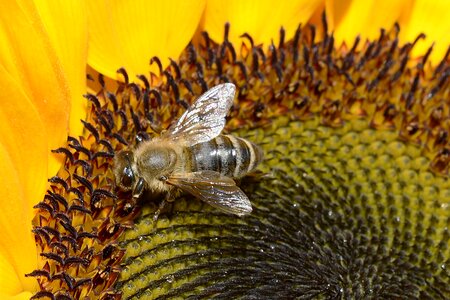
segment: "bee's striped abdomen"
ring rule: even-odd
[[[195,172],[198,171],[207,170],[216,171],[226,176],[238,178],[243,176],[247,173],[253,171],[261,161],[263,157],[261,149],[254,144],[244,139],[228,135],[219,135],[219,136],[207,142],[195,145],[186,149],[186,153],[189,157],[191,171]]]

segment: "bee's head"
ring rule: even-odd
[[[124,191],[128,191],[132,189],[135,182],[136,182],[137,176],[133,167],[134,161],[134,156],[133,152],[129,151],[121,151],[115,156],[114,161],[114,172],[116,184],[120,189]]]

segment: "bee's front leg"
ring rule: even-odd
[[[145,186],[145,182],[143,178],[141,177],[139,177],[139,178],[135,185],[133,189],[133,198],[139,198],[142,194],[144,190]]]

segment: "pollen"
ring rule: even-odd
[[[250,35],[245,34],[241,45],[232,45],[227,38],[227,24],[223,43],[215,44],[205,32],[199,45],[190,44],[178,59],[165,70],[155,56],[149,63],[159,65],[159,73],[141,77],[131,83],[124,68],[117,70],[121,81],[112,92],[100,75],[98,93],[85,95],[90,107],[83,137],[69,137],[67,145],[55,150],[65,158],[64,168],[50,180],[47,195],[37,206],[34,230],[41,257],[40,268],[27,275],[36,277],[41,289],[34,297],[126,299],[209,297],[293,298],[297,297],[350,298],[450,298],[449,249],[450,150],[449,137],[450,49],[438,66],[432,66],[427,59],[432,48],[420,58],[411,58],[410,53],[418,39],[402,46],[398,42],[399,26],[383,31],[375,42],[355,40],[353,45],[335,45],[333,35],[324,31],[320,40],[314,26],[299,27],[293,39],[286,42],[282,28],[277,42],[267,47],[254,44]],[[260,169],[262,174],[246,177],[239,183],[252,202],[255,210],[248,216],[241,218],[223,213],[189,196],[182,196],[154,222],[153,215],[159,198],[134,202],[130,194],[116,191],[112,170],[113,157],[118,151],[136,146],[137,140],[150,139],[160,134],[201,94],[213,86],[225,82],[233,82],[237,88],[237,96],[229,115],[225,131],[245,138],[261,146],[266,155]]]

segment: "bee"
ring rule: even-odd
[[[254,171],[263,158],[263,153],[260,147],[245,139],[229,135],[220,135],[226,122],[225,118],[233,103],[236,89],[233,83],[224,83],[210,89],[198,98],[192,106],[165,132],[153,139],[141,142],[133,151],[122,151],[117,154],[114,160],[114,172],[117,186],[124,191],[132,191],[133,198],[139,198],[145,190],[167,194],[156,213],[155,220],[166,201],[174,201],[174,195],[180,190],[193,196],[225,212],[240,216],[248,214],[252,211],[252,206],[247,196],[236,184],[233,178],[240,178],[250,172]]]

